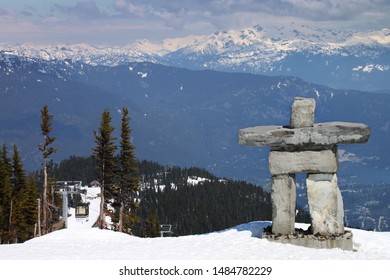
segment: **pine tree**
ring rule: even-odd
[[[41,129],[43,137],[43,143],[38,146],[39,150],[42,152],[43,158],[43,172],[44,180],[43,184],[42,207],[42,232],[43,234],[47,233],[48,229],[48,218],[47,220],[48,212],[48,203],[47,199],[48,183],[48,174],[47,170],[49,166],[50,162],[50,156],[57,150],[54,148],[49,146],[54,142],[56,138],[49,135],[52,130],[52,123],[53,115],[49,114],[48,106],[44,104],[44,106],[41,110]]]
[[[35,226],[37,222],[37,193],[36,188],[35,179],[32,175],[28,178],[28,182],[18,194],[17,198],[17,202],[15,210],[15,217],[13,226],[16,232],[16,236],[17,242],[23,242],[34,237],[34,232]]]
[[[26,221],[24,215],[24,205],[27,186],[26,176],[23,167],[22,161],[20,157],[19,152],[15,143],[13,148],[12,167],[12,174],[13,196],[13,206],[12,208],[13,212],[12,216],[13,216],[11,227],[15,232],[15,242],[25,241],[28,237],[25,233],[27,226]]]
[[[4,214],[4,200],[5,200],[3,196],[4,188],[4,178],[6,174],[4,174],[3,165],[3,152],[4,151],[0,150],[0,245],[2,242],[2,237],[4,225],[3,224],[5,212]]]
[[[37,221],[37,211],[36,192],[35,183],[31,189],[28,184],[20,155],[16,145],[14,145],[12,159],[8,158],[5,144],[0,152],[0,206],[1,210],[0,221],[1,243],[8,243],[23,242],[33,237],[34,237],[34,228]]]
[[[137,194],[139,190],[140,178],[136,176],[138,171],[136,157],[134,153],[135,147],[130,140],[131,129],[129,124],[130,120],[128,108],[124,107],[122,111],[121,140],[120,144],[119,167],[118,176],[119,174],[119,201],[120,205],[119,212],[119,220],[118,227],[120,232],[126,231],[131,234],[133,225],[137,222],[137,218],[134,211],[138,208],[137,198]]]
[[[11,179],[12,168],[11,165],[10,160],[7,156],[7,148],[5,144],[4,144],[0,153],[0,182],[1,214],[2,214],[0,223],[1,237],[1,243],[9,243],[13,240],[13,235],[11,226],[12,222],[12,212],[13,202],[12,197],[13,191]]]
[[[28,176],[27,189],[25,193],[24,198],[23,208],[25,220],[26,226],[27,224],[26,232],[28,236],[28,239],[34,237],[34,230],[37,223],[37,190],[36,186],[35,177],[32,175]]]
[[[23,164],[18,150],[16,145],[15,143],[13,147],[12,168],[12,178],[14,189],[14,193],[19,193],[22,189],[26,187],[27,183],[26,182],[26,177],[25,172],[23,168]]]
[[[149,209],[145,227],[145,236],[151,238],[160,237],[160,225],[158,215],[158,213],[156,209],[154,213]]]
[[[160,224],[158,215],[158,211],[156,209],[155,212],[153,216],[152,233],[152,237],[160,237]]]
[[[95,142],[97,145],[93,150],[93,155],[96,161],[96,167],[98,175],[101,188],[101,197],[100,210],[99,217],[97,222],[97,226],[102,229],[106,227],[105,218],[105,201],[106,195],[112,191],[114,185],[115,171],[116,164],[115,163],[115,158],[114,154],[116,150],[116,146],[114,144],[115,138],[112,137],[112,133],[115,128],[110,125],[111,121],[111,117],[110,112],[106,109],[102,114],[100,126],[98,132],[94,131]]]

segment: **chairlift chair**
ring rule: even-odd
[[[170,236],[172,236],[173,232],[172,231],[172,225],[170,224],[164,224],[160,225],[160,231],[161,237]]]
[[[78,203],[75,208],[75,215],[76,219],[85,219],[89,217],[89,203]]]

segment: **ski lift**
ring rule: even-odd
[[[160,231],[161,237],[172,236],[173,232],[172,231],[172,225],[170,224],[163,224],[161,225],[160,226]]]
[[[76,205],[75,210],[75,215],[76,219],[87,219],[89,216],[89,203],[80,203]]]

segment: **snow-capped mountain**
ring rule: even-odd
[[[94,144],[93,132],[98,127],[101,112],[108,108],[112,113],[113,125],[117,127],[120,122],[120,109],[124,106],[129,107],[132,117],[133,141],[137,149],[137,156],[142,159],[150,159],[166,165],[193,166],[205,168],[218,176],[254,182],[267,188],[269,183],[268,162],[268,148],[243,147],[238,144],[237,133],[240,128],[259,125],[285,125],[289,123],[291,103],[295,96],[316,98],[316,122],[339,121],[361,122],[369,125],[373,132],[367,144],[339,146],[339,186],[346,186],[346,191],[358,189],[353,183],[363,183],[364,194],[368,189],[365,183],[389,182],[390,148],[388,144],[390,140],[390,94],[361,92],[350,90],[338,90],[306,82],[295,77],[267,76],[239,73],[230,73],[214,71],[197,71],[148,63],[131,63],[113,67],[100,65],[96,66],[68,60],[50,61],[0,54],[0,144],[5,143],[10,146],[15,142],[25,158],[24,163],[29,170],[37,170],[41,163],[41,156],[36,147],[41,141],[39,111],[46,103],[54,117],[54,130],[58,151],[55,155],[55,162],[73,155],[89,155]],[[345,212],[349,222],[357,221],[356,226],[379,230],[388,229],[389,222],[380,217],[389,217],[386,196],[388,188],[388,183],[378,195],[368,197],[359,195],[364,201],[360,204],[365,206],[351,212]],[[352,195],[350,201],[355,202],[356,198]]]
[[[191,69],[206,69],[221,70],[231,72],[241,72],[258,73],[272,75],[283,75],[296,76],[311,82],[339,88],[345,88],[369,90],[390,90],[387,81],[390,70],[390,29],[361,32],[349,30],[339,31],[315,28],[305,25],[291,23],[283,27],[266,27],[256,26],[241,30],[220,31],[206,36],[190,36],[182,38],[167,39],[159,43],[153,43],[146,40],[141,40],[127,46],[96,47],[84,44],[68,45],[35,46],[31,45],[9,45],[0,43],[0,51],[10,54],[47,60],[59,60],[70,59],[93,65],[115,66],[131,62],[141,62],[145,61],[183,67]]]

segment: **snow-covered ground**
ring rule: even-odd
[[[140,238],[108,230],[102,230],[91,227],[98,215],[99,201],[98,196],[99,188],[88,188],[88,201],[90,201],[90,215],[88,221],[77,221],[74,217],[74,209],[71,209],[72,216],[68,220],[68,228],[54,232],[41,237],[30,240],[22,244],[0,245],[0,260],[116,260],[168,260],[172,261],[191,260],[248,260],[250,264],[255,260],[367,260],[386,260],[387,265],[390,264],[390,232],[371,232],[353,229],[354,251],[345,251],[338,249],[313,249],[270,242],[261,238],[262,229],[271,223],[266,221],[257,221],[221,231],[198,235],[163,238]],[[8,262],[0,261],[0,267]],[[298,227],[305,227],[301,223]]]
[[[85,260],[103,260],[128,259],[141,260],[162,259],[189,260],[228,259],[266,259],[283,260],[287,259],[300,260],[324,259],[365,260],[390,260],[390,232],[374,232],[352,229],[355,251],[353,252],[336,249],[328,250],[313,249],[275,243],[260,238],[263,228],[268,226],[272,223],[265,221],[257,221],[221,231],[197,235],[166,238],[140,238],[108,230],[102,230],[91,227],[97,218],[100,200],[98,196],[100,188],[88,188],[87,198],[90,203],[90,213],[88,221],[77,221],[74,217],[74,209],[69,210],[72,215],[68,220],[68,228],[54,232],[44,236],[30,240],[22,244],[0,245],[0,259],[17,260],[51,260],[55,259],[68,260],[80,259]],[[296,226],[304,228],[305,224]]]

